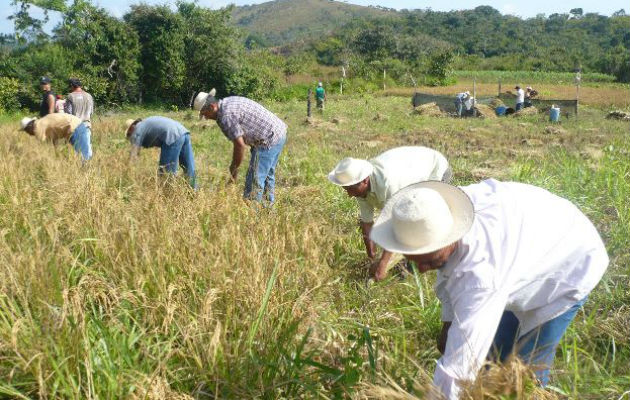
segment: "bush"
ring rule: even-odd
[[[13,78],[4,77],[0,77],[0,112],[15,110],[20,108],[20,104],[18,100],[19,87],[19,83],[17,79]]]

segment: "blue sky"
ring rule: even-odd
[[[480,5],[490,5],[504,14],[510,14],[526,18],[535,16],[539,14],[567,13],[570,9],[581,7],[586,12],[594,12],[605,15],[609,15],[622,8],[630,13],[630,4],[625,0],[608,0],[604,1],[582,0],[558,0],[554,1],[542,0],[469,1],[459,0],[452,1],[432,0],[347,0],[348,3],[364,5],[380,5],[386,7],[400,9],[430,8],[437,11],[445,11],[461,9],[470,9]],[[95,3],[107,9],[115,16],[120,17],[129,10],[129,4],[137,3],[141,1],[109,0],[96,0]],[[243,5],[265,2],[253,0],[197,0],[200,5],[218,9],[229,4]],[[4,6],[0,7],[0,33],[13,33],[13,23],[5,18],[15,12],[16,6]],[[142,0],[146,3],[153,4],[174,4],[176,1],[160,0]],[[58,22],[58,16],[52,15],[51,21],[48,25],[48,30]],[[10,0],[0,0],[5,3]]]

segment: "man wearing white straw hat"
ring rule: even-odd
[[[360,208],[360,225],[367,254],[370,259],[374,259],[376,253],[374,244],[369,238],[374,216],[374,209],[380,210],[391,196],[399,190],[414,183],[429,180],[439,180],[450,182],[452,172],[447,160],[441,153],[435,150],[420,146],[407,146],[391,149],[368,161],[359,159],[347,158],[340,161],[335,168],[328,176],[329,181],[338,186],[342,186],[349,196],[357,198]],[[370,272],[373,278],[378,281],[386,277],[388,264],[392,261],[392,253],[384,249],[379,261],[372,264]]]
[[[232,142],[233,146],[232,160],[229,169],[232,183],[236,181],[239,168],[243,160],[246,148],[250,145],[250,158],[249,167],[246,175],[244,192],[243,196],[247,199],[263,202],[263,197],[271,206],[275,200],[275,179],[276,167],[287,139],[287,125],[277,116],[255,101],[239,96],[232,96],[219,100],[214,97],[214,89],[209,93],[200,92],[196,97],[192,107],[200,112],[200,117],[215,120],[226,138]]]
[[[543,386],[547,384],[557,345],[575,315],[604,274],[609,262],[605,247],[595,227],[574,204],[541,188],[519,183],[487,180],[480,183],[460,188],[440,182],[425,182],[412,185],[398,192],[388,201],[374,225],[371,235],[372,240],[387,250],[401,253],[416,264],[419,271],[437,270],[436,293],[442,305],[443,328],[437,345],[443,355],[438,361],[434,376],[434,383],[448,399],[458,399],[462,391],[462,382],[473,381],[487,358],[504,362],[511,353],[537,369],[536,375]]]

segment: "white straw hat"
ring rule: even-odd
[[[208,97],[212,97],[213,99],[216,94],[216,89],[213,88],[209,93],[203,92],[199,92],[195,98],[193,102],[193,109],[197,111],[201,110],[205,104],[208,98]]]
[[[462,238],[469,230],[472,225],[474,214],[473,204],[467,195],[458,187],[438,181],[426,181],[411,185],[399,191],[387,201],[371,231],[370,238],[387,251],[405,254],[425,254],[438,250],[451,244]]]
[[[350,158],[349,157],[340,161],[332,171],[328,174],[328,178],[333,184],[341,186],[349,186],[360,182],[372,174],[373,170],[372,164],[365,160]]]
[[[37,119],[35,118],[26,117],[22,119],[21,120],[20,122],[21,130],[23,130],[27,127],[29,123]]]

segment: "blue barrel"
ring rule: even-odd
[[[505,115],[507,108],[508,107],[502,106],[498,106],[497,108],[496,106],[495,112],[497,116],[501,116]]]
[[[551,122],[558,122],[560,118],[560,108],[556,107],[551,107],[550,109],[549,118]]]

